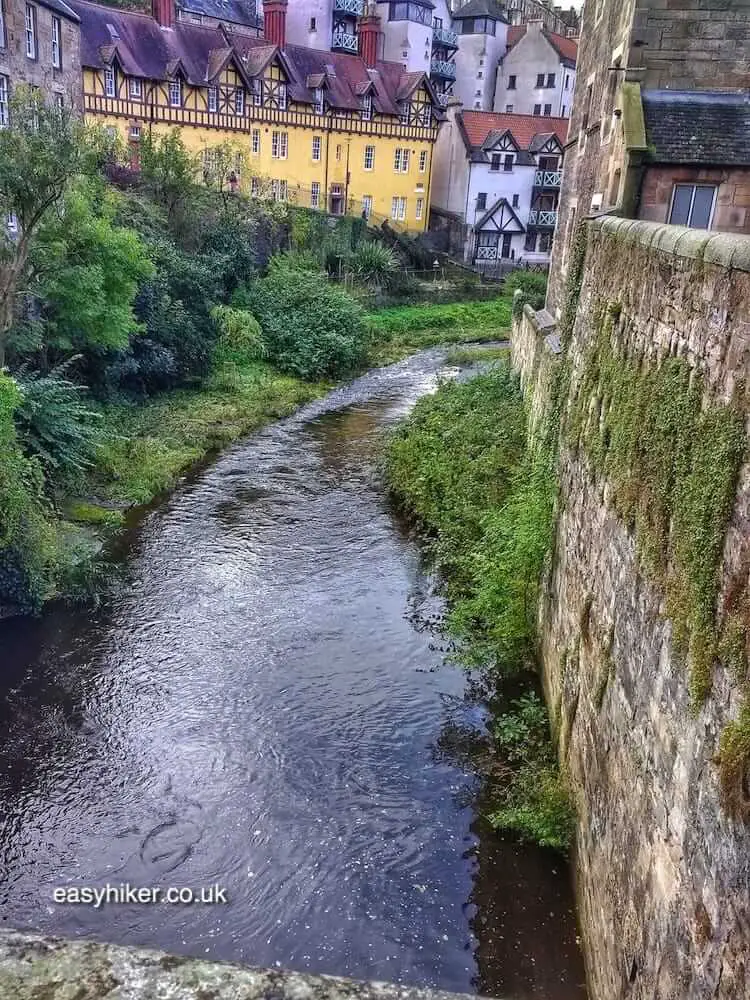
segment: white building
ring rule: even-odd
[[[456,81],[452,92],[466,107],[481,110],[491,110],[493,106],[495,86],[498,66],[506,52],[508,26],[503,7],[494,0],[470,0],[453,13],[453,23],[458,36],[458,50],[456,54]]]
[[[460,110],[459,104],[448,108],[448,119],[441,128],[435,149],[431,196],[431,206],[462,221],[465,227],[464,259],[479,266],[496,266],[501,259],[548,264],[555,226],[568,121],[561,118]]]
[[[574,39],[547,31],[541,19],[523,25],[509,27],[507,34],[507,52],[498,65],[494,99],[494,111],[499,112],[569,118],[572,103],[577,53],[577,44]]]

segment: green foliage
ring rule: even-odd
[[[509,300],[505,296],[487,301],[449,304],[445,305],[397,306],[380,310],[367,316],[372,329],[381,337],[409,334],[419,331],[447,330],[452,332],[457,329],[470,333],[478,331],[490,331],[498,337],[507,332],[511,321],[511,309]]]
[[[179,214],[183,213],[196,185],[199,169],[196,157],[188,151],[184,144],[179,129],[170,129],[165,135],[155,136],[149,131],[142,138],[140,144],[140,165],[142,179],[159,202],[165,206],[169,221],[174,224]]]
[[[96,504],[85,502],[77,502],[69,505],[66,511],[67,516],[71,521],[83,524],[98,525],[103,525],[111,527],[120,527],[124,522],[124,516],[122,511],[101,506]]]
[[[351,255],[348,262],[349,269],[357,281],[364,285],[371,287],[383,287],[388,285],[392,277],[399,269],[399,260],[395,252],[384,244],[372,241],[363,241]]]
[[[581,379],[574,391],[566,434],[572,445],[583,448],[594,468],[613,484],[615,507],[634,532],[644,566],[664,588],[677,646],[687,655],[691,668],[691,690],[695,706],[701,703],[710,689],[713,663],[718,649],[717,597],[724,539],[745,447],[743,415],[724,405],[704,405],[702,383],[684,359],[669,357],[660,361],[630,358],[615,342],[613,322],[619,310],[610,308],[602,317],[600,332],[587,354]]]
[[[506,346],[498,346],[482,344],[463,347],[457,347],[448,352],[445,357],[445,364],[462,366],[470,364],[483,363],[501,359],[507,359],[510,349]]]
[[[750,697],[746,696],[743,701],[738,719],[729,723],[725,728],[720,738],[719,755],[719,774],[724,806],[730,814],[739,819],[750,820],[750,724]]]
[[[519,269],[511,273],[504,283],[504,292],[513,298],[513,308],[516,315],[520,314],[527,303],[536,311],[543,308],[546,300],[547,282],[547,276],[541,273]],[[517,298],[515,294],[516,290],[520,290],[521,294]]]
[[[322,272],[293,269],[285,258],[274,258],[268,275],[250,285],[236,303],[250,309],[260,323],[270,359],[283,371],[308,379],[338,377],[355,371],[366,359],[368,338],[361,308],[344,290],[330,283]]]
[[[429,536],[437,567],[445,579],[449,601],[448,630],[462,642],[462,659],[488,672],[499,690],[510,679],[517,683],[528,682],[535,668],[535,628],[539,581],[551,538],[555,489],[551,457],[544,451],[526,451],[526,416],[518,383],[507,362],[464,384],[443,383],[434,396],[422,399],[389,443],[386,465],[389,484],[397,502],[415,516]],[[533,695],[524,695],[497,719],[494,734],[498,751],[509,766],[509,772],[493,791],[497,806],[491,818],[496,825],[559,849],[568,847],[573,823],[564,785],[556,771],[545,706]]]
[[[211,316],[220,331],[214,354],[214,363],[218,366],[230,364],[245,365],[263,359],[267,353],[261,328],[257,320],[247,311],[218,304],[212,311]]]
[[[87,404],[85,388],[66,379],[67,365],[56,368],[48,375],[22,370],[15,375],[22,395],[15,414],[19,442],[25,452],[38,460],[49,483],[57,486],[70,485],[78,480],[82,471],[90,464],[100,436],[100,414]]]

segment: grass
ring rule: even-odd
[[[468,345],[464,347],[457,347],[447,352],[445,359],[446,364],[459,366],[507,359],[510,350],[507,346],[491,344],[480,344],[478,345]]]
[[[485,301],[458,303],[443,305],[420,305],[389,307],[367,315],[376,345],[371,354],[371,362],[377,366],[392,363],[421,349],[443,344],[456,344],[499,340],[508,331],[511,321],[511,302],[506,296]]]
[[[308,383],[278,373],[266,365],[255,364],[232,368],[230,378],[216,376],[201,388],[173,391],[143,404],[107,406],[104,410],[105,441],[98,449],[95,464],[89,475],[88,491],[103,503],[134,504],[145,503],[173,486],[185,471],[207,455],[272,420],[288,415],[301,405],[327,391],[328,386],[318,383]]]

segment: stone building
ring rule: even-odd
[[[561,197],[560,222],[553,252],[548,307],[559,316],[572,241],[578,220],[602,212],[732,232],[750,233],[750,105],[747,100],[750,65],[750,0],[713,0],[709,8],[704,0],[639,0],[625,7],[617,0],[592,0],[585,5],[577,64],[577,86],[574,98]]]
[[[59,104],[69,107],[80,107],[82,93],[80,51],[80,27],[78,15],[62,0],[36,0],[26,3],[15,0],[0,0],[0,127],[8,124],[10,112],[9,103],[14,88],[22,83],[41,90]]]
[[[216,27],[223,23],[234,31],[247,33],[257,36],[262,34],[262,18],[258,12],[255,0],[179,0],[176,4],[176,19],[190,23]]]
[[[507,35],[507,53],[498,65],[493,109],[497,112],[562,117],[569,117],[574,93],[577,52],[577,44],[575,39],[546,30],[543,20],[539,19],[522,25],[509,27]]]

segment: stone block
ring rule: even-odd
[[[732,257],[738,245],[737,241],[743,239],[733,234],[718,233],[713,235],[706,245],[704,253],[704,262],[709,263],[713,263],[728,268],[731,266]]]
[[[700,230],[689,229],[683,233],[677,241],[675,248],[676,253],[680,256],[692,259],[702,259],[704,254],[705,248],[708,242],[711,238],[711,232]]]

